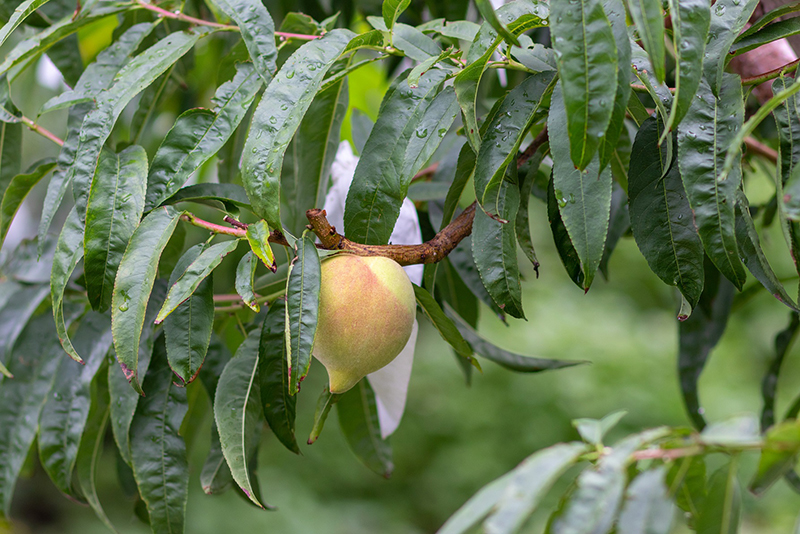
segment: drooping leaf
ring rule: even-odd
[[[280,229],[280,176],[285,151],[322,82],[324,76],[347,44],[353,33],[347,30],[333,30],[320,39],[316,39],[305,44],[289,58],[267,88],[255,113],[243,152],[241,165],[243,182],[256,214],[265,219],[271,228]]]
[[[281,300],[276,300],[269,308],[262,327],[259,348],[259,374],[261,401],[266,419],[274,434],[285,447],[296,454],[300,453],[295,436],[296,396],[290,395],[289,380],[289,370],[286,352],[285,323],[286,318],[285,303]]]
[[[17,212],[28,194],[38,182],[56,166],[55,162],[51,157],[39,163],[28,173],[16,175],[8,184],[2,196],[2,200],[0,203],[0,247],[5,238]]]
[[[631,94],[630,79],[631,47],[626,24],[626,11],[622,0],[603,0],[603,7],[614,35],[617,51],[617,82],[612,114],[605,134],[601,140],[598,150],[601,170],[611,162],[613,166],[620,137],[628,138],[624,122],[626,115],[626,110]]]
[[[657,0],[628,0],[631,15],[644,48],[648,53],[654,74],[659,83],[664,82],[666,74],[665,60],[666,56],[664,38],[664,15],[661,8],[661,2]]]
[[[183,533],[188,495],[189,470],[184,439],[178,432],[188,408],[186,390],[175,386],[168,366],[164,337],[160,335],[156,340],[151,364],[143,384],[146,395],[139,400],[130,430],[132,467],[141,498],[146,504],[151,528],[154,532],[167,533]]]
[[[36,309],[48,294],[48,287],[40,285],[31,285],[29,286],[20,286],[8,299],[0,311],[0,373],[8,377],[12,376],[3,365],[11,367],[11,354],[17,340]]]
[[[258,375],[258,354],[261,331],[257,328],[251,332],[225,367],[219,380],[214,401],[215,419],[220,439],[222,451],[235,481],[251,501],[259,507],[264,507],[254,493],[249,467],[250,457],[260,432],[262,412]]]
[[[675,503],[686,515],[688,524],[694,526],[698,510],[702,509],[702,505],[707,495],[705,461],[703,456],[687,457],[673,464],[667,478],[668,487],[674,488]]]
[[[351,450],[364,465],[377,474],[386,478],[390,477],[394,467],[391,457],[392,453],[390,444],[381,438],[380,427],[377,410],[375,394],[367,380],[362,379],[357,385],[339,397],[337,404],[340,427]]]
[[[741,490],[736,475],[736,460],[730,462],[730,464],[719,469],[710,477],[708,494],[696,522],[696,533],[701,534],[734,534],[739,532],[739,524],[741,509]]]
[[[711,10],[710,23],[703,61],[703,76],[705,80],[704,85],[708,84],[708,89],[713,95],[722,97],[725,92],[724,85],[724,68],[728,58],[731,46],[750,18],[760,0],[720,0],[715,2]],[[741,102],[741,96],[738,100]]]
[[[551,178],[548,183],[547,196],[547,204],[548,218],[555,246],[564,267],[571,281],[575,283],[580,289],[585,289],[584,282],[584,274],[579,257],[565,227],[559,211],[559,201],[564,197],[556,198],[555,191],[553,184],[555,182]]]
[[[235,250],[240,242],[239,238],[214,244],[204,249],[186,268],[175,283],[171,285],[164,303],[155,320],[156,324],[160,323],[182,303],[189,298],[199,286],[222,261],[226,256]]]
[[[0,29],[0,45],[2,45],[14,30],[32,13],[44,5],[49,0],[26,0],[19,4],[16,8],[5,24]]]
[[[195,379],[204,362],[211,338],[214,319],[213,273],[200,283],[190,297],[179,305],[164,321],[164,331],[166,343],[166,350],[169,366],[180,381],[179,385],[186,385]],[[177,263],[171,275],[169,283],[171,288],[188,268],[206,248],[205,244],[198,244],[188,250]]]
[[[330,393],[329,386],[326,385],[319,397],[317,403],[314,418],[314,423],[308,439],[307,444],[311,445],[318,439],[323,429],[328,416],[331,409],[341,396],[341,394]]]
[[[675,505],[670,501],[669,490],[665,484],[666,467],[662,466],[657,468],[645,471],[635,478],[626,491],[625,502],[620,513],[617,529],[618,534],[636,534],[640,533],[655,534],[669,534],[672,525]]]
[[[289,381],[289,394],[294,395],[299,391],[300,383],[307,375],[311,360],[311,354],[316,333],[321,279],[320,262],[318,253],[312,237],[307,234],[296,243],[296,256],[291,265],[286,288],[285,333],[285,342]]]
[[[237,64],[237,70],[233,79],[222,84],[212,99],[213,110],[198,108],[185,111],[177,120],[164,139],[153,160],[149,173],[145,206],[147,212],[180,193],[180,189],[190,176],[223,147],[242,121],[262,84],[262,82],[251,63]],[[246,195],[241,201],[247,203]],[[199,184],[207,187],[213,184]]]
[[[560,78],[563,89],[563,101],[567,113],[566,120],[571,160],[580,171],[586,169],[596,152],[609,124],[613,112],[616,93],[618,64],[615,37],[601,0],[581,0],[574,4],[567,2],[556,2],[551,5],[551,29],[554,49],[559,53],[558,62]]]
[[[148,303],[157,272],[158,261],[176,226],[181,213],[169,207],[164,207],[153,211],[144,218],[133,234],[120,262],[113,293],[111,313],[114,342],[118,361],[126,378],[138,393],[142,393],[138,378],[139,343]]]
[[[64,293],[75,268],[83,256],[83,244],[84,228],[78,216],[77,211],[73,208],[67,217],[58,240],[53,258],[53,263],[51,271],[50,286],[52,306],[57,334],[62,346],[69,356],[78,362],[82,362],[82,358],[71,343],[64,317],[63,303]]]
[[[262,262],[267,268],[274,272],[276,268],[274,254],[268,240],[270,233],[270,228],[264,219],[248,225],[247,230],[246,237],[252,251]]]
[[[476,162],[476,157],[469,144],[465,143],[460,150],[455,174],[445,200],[443,211],[442,221],[440,225],[440,230],[445,227],[451,222],[461,196],[469,180],[473,175]]]
[[[42,465],[58,489],[68,495],[72,494],[72,480],[82,434],[87,423],[90,407],[92,381],[105,360],[112,343],[109,317],[95,313],[89,313],[82,321],[74,336],[76,349],[86,355],[84,366],[70,360],[63,360],[59,365],[58,378],[42,409],[39,420],[39,436],[38,440],[39,454]]]
[[[468,288],[479,300],[485,304],[495,313],[504,319],[505,315],[504,311],[500,309],[489,294],[484,286],[479,272],[472,254],[472,236],[465,238],[448,256],[447,259],[451,264],[453,268]]]
[[[412,283],[417,303],[444,340],[449,344],[457,354],[479,369],[481,368],[473,356],[473,349],[467,342],[457,328],[452,319],[448,317],[430,293],[426,290]]]
[[[595,157],[584,171],[575,168],[568,152],[569,145],[572,141],[568,137],[568,118],[573,112],[564,106],[560,84],[557,84],[552,97],[548,125],[551,152],[553,159],[553,181],[554,193],[561,219],[577,254],[583,274],[583,287],[586,291],[591,285],[602,258],[610,216],[612,185],[611,169],[607,168],[600,172],[599,158]]]
[[[410,0],[385,0],[382,4],[382,14],[387,30],[391,30],[395,22],[403,11],[407,9],[411,3]]]
[[[499,35],[512,44],[519,46],[519,42],[515,35],[509,31],[509,29],[499,19],[490,0],[475,0],[475,4],[482,16],[492,27]]]
[[[725,75],[717,98],[713,95],[709,86],[705,81],[701,81],[698,91],[678,130],[678,161],[681,175],[705,251],[720,271],[740,290],[746,278],[736,242],[734,220],[735,192],[741,182],[741,164],[738,158],[732,170],[724,181],[719,180],[725,157],[725,151],[737,131],[741,128],[744,114],[739,77],[733,75]]]
[[[110,307],[118,266],[130,239],[142,216],[147,179],[147,154],[141,146],[133,145],[117,154],[106,151],[101,153],[89,194],[86,210],[86,225],[84,237],[84,266],[89,302],[96,311],[104,312]]]
[[[762,391],[763,405],[761,415],[761,430],[764,432],[775,423],[775,404],[777,392],[778,381],[782,365],[785,358],[796,337],[797,333],[800,328],[800,314],[791,311],[789,325],[775,336],[774,342],[775,356],[763,378],[761,393]]]
[[[257,0],[212,0],[215,5],[238,25],[245,45],[253,62],[255,69],[267,84],[272,81],[278,54],[275,42],[274,23],[265,5]]]
[[[235,289],[242,299],[254,312],[260,312],[260,306],[258,302],[254,287],[254,277],[258,260],[252,251],[248,251],[242,258],[237,266],[235,282]]]
[[[211,445],[200,475],[201,487],[206,494],[218,494],[228,490],[233,482],[230,470],[222,452],[220,440],[215,418],[212,417]],[[200,371],[199,376],[213,405],[219,378],[225,366],[231,358],[229,351],[220,338],[212,333],[211,341],[204,365]]]
[[[666,146],[658,144],[662,130],[661,122],[651,117],[640,128],[632,149],[628,188],[630,203],[631,227],[638,246],[653,272],[667,284],[677,286],[692,307],[696,306],[703,288],[703,269],[704,253],[677,163],[666,161]]]

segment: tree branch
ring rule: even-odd
[[[236,221],[235,227],[227,227],[206,221],[188,212],[185,212],[179,217],[184,221],[196,226],[207,230],[213,233],[233,236],[239,238],[245,238],[247,234],[246,230],[247,226]],[[282,232],[276,230],[272,230],[267,241],[285,246],[290,246]]]

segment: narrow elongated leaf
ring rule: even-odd
[[[6,190],[14,177],[20,173],[21,152],[22,148],[22,125],[18,123],[0,122],[0,195],[4,195]]]
[[[473,175],[476,163],[476,156],[467,142],[461,149],[458,157],[455,175],[446,196],[443,211],[442,221],[440,225],[440,230],[447,226],[451,222],[461,196],[469,180]]]
[[[418,129],[423,123],[426,112],[434,100],[446,73],[438,69],[432,69],[420,81],[419,86],[413,89],[409,88],[405,76],[397,77],[383,99],[377,121],[372,130],[359,160],[347,198],[344,217],[345,234],[350,240],[370,244],[387,244],[391,235],[413,174],[406,174],[413,167],[405,165],[412,137],[423,134],[439,138],[437,133]]]
[[[92,381],[103,363],[112,343],[109,318],[103,315],[91,313],[82,319],[82,322],[74,337],[76,349],[87,356],[84,365],[68,360],[63,361],[59,366],[58,379],[44,405],[39,420],[40,435],[38,440],[39,454],[42,465],[58,489],[67,494],[72,494],[72,479],[82,435],[88,418],[90,407]]]
[[[430,103],[415,130],[414,135],[409,137],[401,173],[404,180],[408,180],[408,184],[404,183],[406,191],[410,182],[410,178],[420,171],[433,155],[452,124],[458,112],[458,104],[453,89],[446,86]]]
[[[296,397],[290,394],[289,385],[289,365],[286,355],[285,320],[285,303],[277,299],[269,308],[262,327],[259,348],[259,372],[261,400],[265,416],[272,431],[283,445],[296,454],[300,453],[295,436]]]
[[[522,297],[517,256],[515,229],[513,223],[502,223],[490,217],[480,209],[476,209],[472,234],[472,253],[482,282],[487,291],[499,308],[513,317],[524,318],[524,312],[521,301]],[[514,221],[519,205],[519,188],[514,184],[504,181],[500,185],[500,192],[498,196],[498,216],[505,221]]]
[[[114,288],[111,313],[114,342],[118,361],[126,378],[137,392],[143,394],[138,378],[139,341],[145,317],[146,308],[157,272],[158,261],[174,230],[181,213],[169,207],[156,209],[142,220],[132,236],[120,263]]]
[[[560,78],[563,86],[563,99],[567,113],[567,125],[571,160],[579,170],[584,170],[589,165],[609,124],[613,112],[616,93],[618,64],[615,38],[609,21],[604,12],[602,0],[581,0],[576,4],[557,2],[551,5],[551,31],[554,37],[553,46],[559,54],[558,61]]]
[[[312,444],[319,438],[332,406],[340,399],[341,394],[331,394],[328,385],[326,385],[319,397],[317,403],[314,418],[314,423],[307,442],[308,446]]]
[[[242,299],[254,312],[260,312],[260,306],[257,300],[254,287],[254,277],[258,260],[252,251],[248,251],[242,258],[237,266],[235,282],[235,289]]]
[[[221,262],[229,254],[235,250],[240,242],[239,238],[221,242],[204,249],[194,261],[188,266],[175,283],[171,285],[165,301],[155,320],[156,324],[160,323],[182,303],[190,297],[198,287]]]
[[[442,337],[454,350],[458,355],[467,360],[478,369],[481,368],[473,356],[473,349],[467,342],[457,328],[452,319],[448,317],[430,293],[426,290],[414,284],[413,285],[416,299],[419,306],[437,330]]]
[[[26,0],[18,5],[5,24],[0,29],[0,45],[2,45],[14,30],[32,13],[49,1],[50,0]]]
[[[278,52],[275,44],[274,23],[264,4],[257,0],[213,0],[214,4],[226,15],[236,22],[239,27],[243,40],[257,72],[268,85],[272,80],[275,69]]]
[[[731,46],[750,18],[760,0],[718,0],[711,9],[710,23],[704,56],[703,65],[704,84],[707,83],[712,94],[716,96],[722,96],[726,92],[723,88],[724,82],[724,68],[728,58]]]
[[[4,306],[0,311],[0,371],[5,370],[4,364],[11,368],[11,352],[18,338],[35,311],[47,295],[47,287],[40,285],[31,285],[29,286],[22,286],[9,297]],[[10,376],[7,372],[2,372],[5,376]]]
[[[508,166],[515,163],[519,147],[528,129],[540,113],[542,104],[554,78],[554,72],[542,72],[529,77],[511,91],[502,103],[486,129],[478,156],[474,177],[476,196],[484,211],[491,216],[500,218],[507,221],[512,220],[500,214],[502,183]]]
[[[513,353],[497,347],[480,336],[449,304],[444,303],[444,313],[453,320],[456,327],[475,352],[477,354],[506,368],[518,372],[537,372],[579,365],[587,362],[581,361],[555,360],[539,358]]]
[[[5,190],[0,203],[0,247],[5,239],[12,222],[18,210],[29,193],[38,182],[56,166],[55,160],[49,159],[40,163],[29,173],[16,175],[10,182]]]
[[[665,127],[665,131],[670,131],[679,125],[689,108],[696,93],[703,71],[702,67],[706,40],[710,23],[710,2],[706,0],[669,0],[670,14],[673,32],[674,48],[676,56],[675,77],[675,88],[673,104]]]
[[[553,182],[555,181],[551,178],[548,183],[547,194],[547,203],[548,219],[556,248],[562,263],[570,279],[581,289],[585,289],[584,282],[584,274],[580,260],[573,244],[565,227],[559,211],[559,203],[564,202],[563,197],[556,198]]]
[[[233,79],[222,84],[217,90],[212,100],[213,110],[198,108],[186,111],[177,120],[164,139],[153,160],[148,177],[145,210],[148,211],[158,206],[177,193],[190,176],[223,147],[242,121],[263,83],[251,63],[237,64],[237,70]]]
[[[739,532],[739,525],[741,510],[741,490],[736,475],[736,462],[734,459],[730,464],[719,469],[710,477],[708,494],[696,522],[696,533],[701,534],[734,534]]]
[[[142,216],[144,204],[143,200],[147,184],[147,154],[142,147],[134,145],[117,154],[106,151],[101,153],[89,194],[86,211],[86,225],[84,237],[84,267],[89,302],[96,311],[104,312],[110,307],[118,266],[130,239]]]
[[[362,379],[357,385],[339,397],[337,404],[340,427],[351,450],[364,465],[377,474],[386,478],[390,477],[394,467],[391,457],[391,447],[387,441],[381,439],[380,427],[377,410],[375,394],[368,381]]]
[[[268,86],[254,115],[249,134],[243,151],[241,168],[243,183],[256,213],[267,221],[271,228],[280,229],[280,176],[285,150],[309,107],[328,70],[346,46],[353,35],[349,30],[333,30],[320,39],[316,39],[305,44],[284,63],[280,72]]]
[[[631,15],[644,48],[648,53],[655,77],[659,83],[663,83],[666,73],[665,60],[666,56],[664,38],[664,17],[661,7],[661,2],[657,0],[628,0]]]
[[[188,493],[189,470],[184,439],[179,433],[181,423],[188,409],[186,390],[173,385],[168,365],[164,337],[160,335],[155,344],[151,365],[145,378],[143,386],[147,394],[139,400],[130,428],[132,467],[140,495],[147,507],[150,525],[154,532],[173,533],[183,533]]]
[[[285,335],[286,355],[289,379],[289,393],[294,396],[299,390],[299,384],[307,375],[311,360],[311,354],[316,333],[318,313],[321,277],[319,256],[313,238],[307,234],[296,243],[296,257],[291,266],[286,288]]]
[[[72,181],[73,189],[79,214],[83,217],[85,212],[87,199],[102,147],[110,135],[116,121],[129,102],[191,49],[198,40],[210,32],[206,29],[196,29],[179,32],[173,32],[137,56],[122,69],[115,78],[115,83],[105,91],[98,94],[96,100],[96,108],[85,117],[81,126],[74,163],[68,168],[65,180]]]
[[[786,328],[778,333],[774,339],[775,356],[770,365],[762,381],[762,388],[761,390],[763,402],[760,425],[762,432],[766,431],[770,427],[775,423],[775,405],[777,393],[778,380],[783,362],[797,335],[800,325],[800,314],[792,312],[790,315],[790,321]]]
[[[402,23],[398,23],[394,25],[392,32],[392,42],[395,48],[399,49],[408,57],[417,62],[424,62],[439,55],[442,51],[440,46],[431,38],[426,35],[416,28]]]
[[[68,215],[58,240],[53,258],[50,283],[52,307],[57,333],[62,346],[69,356],[79,363],[83,360],[70,341],[64,317],[63,303],[64,293],[74,270],[83,256],[83,244],[84,228],[78,216],[77,212],[74,207]]]
[[[654,534],[668,534],[671,529],[674,513],[674,505],[671,501],[668,488],[665,484],[666,466],[661,467],[643,472],[635,478],[626,491],[625,501],[618,521],[617,532],[621,534],[637,534],[641,533]]]
[[[267,268],[274,272],[276,268],[274,255],[268,240],[270,233],[270,228],[263,219],[254,223],[248,224],[246,237],[252,251],[262,262]]]
[[[679,338],[678,372],[681,386],[681,390],[688,414],[694,425],[700,430],[706,425],[698,394],[698,382],[711,350],[715,347],[725,330],[733,298],[734,288],[707,259],[704,266],[705,272],[704,287],[698,305],[689,318],[680,323]]]
[[[631,96],[630,77],[631,55],[631,46],[626,24],[626,11],[622,0],[603,0],[604,11],[609,20],[615,39],[617,51],[617,82],[612,114],[606,133],[601,140],[598,150],[600,155],[600,168],[604,169],[609,162],[613,163],[616,158],[616,151],[621,136],[628,138],[624,122],[626,114],[626,109]]]
[[[741,289],[746,279],[746,274],[741,262],[735,236],[734,219],[735,192],[741,181],[741,161],[737,159],[726,180],[719,181],[725,157],[725,150],[742,125],[744,112],[739,77],[726,74],[717,99],[705,81],[701,81],[697,94],[678,130],[678,161],[683,181],[705,251],[717,267],[737,288]]]
[[[492,510],[504,494],[506,489],[514,478],[515,472],[511,471],[486,485],[482,488],[457,510],[437,532],[437,534],[462,534],[468,532]]]
[[[0,383],[5,399],[0,405],[0,515],[8,517],[15,484],[36,435],[38,427],[39,414],[53,382],[59,362],[68,360],[63,359],[58,345],[53,322],[49,314],[43,314],[31,321],[24,330],[14,352],[24,357],[11,359],[9,369],[14,375],[13,379],[0,376]]]
[[[179,305],[164,321],[164,329],[166,344],[166,352],[170,367],[181,382],[183,386],[194,380],[203,364],[210,342],[214,319],[213,278],[210,276],[201,282],[191,296]],[[198,244],[188,250],[177,263],[170,278],[170,287],[172,287],[188,268],[206,248],[204,244]]]
[[[658,120],[651,117],[644,122],[637,135],[632,149],[628,188],[630,203],[631,227],[638,246],[653,272],[667,284],[677,286],[692,307],[696,306],[703,288],[703,267],[704,255],[702,243],[694,225],[693,216],[677,164],[666,161],[666,146],[658,144],[662,129]]]
[[[505,312],[499,308],[487,291],[483,284],[481,277],[472,254],[472,237],[470,236],[462,241],[448,256],[448,259],[459,276],[472,293],[492,310],[496,314],[505,320]]]
[[[770,486],[794,467],[800,450],[800,426],[795,419],[778,424],[767,431],[764,446],[761,451],[761,455],[757,471],[748,488],[755,494],[759,495],[766,491]]]
[[[200,475],[201,487],[206,494],[216,494],[224,492],[232,486],[233,481],[230,470],[223,455],[219,438],[219,433],[216,426],[216,421],[212,416],[212,424],[211,445]],[[225,366],[232,357],[222,341],[212,333],[212,340],[203,366],[199,374],[200,379],[207,391],[209,398],[214,402],[218,380]]]
[[[391,30],[395,22],[402,12],[408,8],[411,2],[410,0],[384,0],[382,7],[382,14],[387,30]]]
[[[489,0],[475,0],[475,4],[482,16],[492,27],[502,37],[513,45],[520,46],[520,44],[516,36],[510,32],[508,28],[500,21],[496,13],[492,4]]]
[[[568,137],[569,117],[572,113],[565,106],[559,82],[553,92],[548,123],[548,130],[553,161],[553,187],[561,218],[579,259],[584,276],[583,283],[584,290],[589,290],[603,255],[610,216],[612,185],[612,177],[610,167],[600,171],[598,157],[594,157],[589,166],[583,171],[576,168],[573,164],[568,151],[571,141]]]
[[[249,470],[250,455],[259,437],[262,413],[258,375],[259,346],[261,331],[257,328],[251,332],[225,367],[220,377],[215,396],[214,405],[215,419],[223,453],[235,481],[251,501],[259,507],[264,507],[255,496]]]

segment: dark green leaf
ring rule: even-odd
[[[474,171],[476,162],[476,157],[469,144],[465,143],[462,147],[459,153],[455,174],[445,200],[442,219],[440,230],[451,222],[461,196]]]
[[[340,427],[351,450],[364,465],[377,474],[386,478],[390,477],[394,467],[391,457],[391,447],[388,442],[381,439],[380,427],[378,417],[375,394],[367,380],[362,379],[357,385],[339,397],[337,404]]]
[[[442,51],[440,46],[432,39],[414,27],[400,23],[396,23],[392,30],[392,44],[410,58],[418,62],[423,62],[439,55]]]
[[[16,175],[10,182],[5,190],[0,203],[0,246],[4,240],[18,210],[29,193],[38,182],[56,166],[55,161],[50,158],[41,162],[29,173]]]
[[[659,83],[663,83],[666,73],[665,60],[666,56],[664,38],[664,17],[659,0],[628,0],[631,15],[644,48],[648,53],[654,74]]]
[[[762,381],[762,390],[763,406],[761,414],[761,430],[764,431],[775,423],[775,401],[777,393],[778,381],[783,361],[793,343],[800,328],[800,314],[791,311],[789,325],[775,336],[774,342],[775,356],[770,365]]]
[[[709,481],[709,491],[696,522],[696,534],[736,534],[739,530],[739,524],[741,508],[741,490],[736,475],[736,462],[734,458],[729,465],[721,468],[712,475]]]
[[[12,376],[6,371],[5,364],[10,370],[12,361],[11,354],[17,340],[36,309],[48,294],[48,287],[40,285],[33,285],[29,286],[21,286],[9,297],[4,306],[0,311],[0,373],[9,377]]]
[[[200,184],[195,184],[181,188],[171,196],[163,201],[161,205],[172,205],[181,202],[192,202],[210,205],[213,207],[219,207],[221,203],[223,208],[229,211],[237,210],[240,207],[248,210],[252,209],[249,204],[249,200],[244,189],[239,185],[227,183],[204,183]]]
[[[704,457],[699,456],[695,457],[686,457],[673,465],[667,477],[667,483],[674,495],[676,504],[686,515],[688,524],[693,526],[699,511],[702,507],[707,494],[706,483],[706,471]]]
[[[800,22],[794,18],[779,21],[762,28],[757,31],[741,37],[731,46],[730,53],[732,56],[736,56],[764,45],[768,43],[789,37],[800,33]]]
[[[173,232],[181,213],[169,207],[156,209],[144,218],[130,239],[128,246],[120,262],[112,298],[112,328],[117,358],[126,378],[138,393],[142,393],[138,378],[139,340],[144,322],[147,305],[156,275],[159,258]]]
[[[710,9],[708,0],[669,0],[670,14],[672,24],[674,47],[676,56],[675,77],[675,90],[673,103],[665,130],[670,131],[679,125],[690,106],[698,88],[703,71],[702,67],[706,40],[710,23]]]
[[[637,134],[632,150],[628,190],[630,202],[631,227],[638,246],[653,272],[667,284],[677,286],[692,307],[696,306],[703,288],[703,267],[704,255],[702,243],[694,225],[693,214],[686,196],[678,165],[666,160],[666,147],[658,144],[663,129],[660,122],[651,117],[645,121]]]
[[[416,284],[412,284],[417,302],[419,306],[437,330],[441,336],[455,351],[458,355],[467,360],[478,369],[481,368],[473,356],[473,350],[469,343],[466,341],[452,320],[445,313],[430,293]]]
[[[235,250],[240,242],[239,238],[214,244],[204,249],[199,255],[170,287],[165,301],[155,320],[156,324],[160,323],[182,303],[189,298],[206,278],[222,261],[226,256]]]
[[[286,316],[285,303],[281,300],[276,300],[269,308],[262,327],[259,349],[259,372],[261,400],[265,416],[271,430],[283,445],[296,454],[300,453],[295,437],[296,396],[291,395],[289,389],[289,365],[286,352],[285,326]]]
[[[146,395],[139,400],[130,430],[132,467],[141,498],[146,504],[152,531],[161,533],[183,533],[188,495],[189,470],[184,439],[179,434],[180,425],[188,408],[186,390],[173,385],[166,354],[164,338],[160,336],[156,341],[151,364],[143,384]]]
[[[191,296],[179,305],[164,321],[164,331],[166,342],[166,352],[170,367],[180,381],[179,385],[183,386],[194,380],[203,364],[209,346],[214,319],[213,278],[210,274],[209,277],[201,281]],[[177,263],[171,275],[169,283],[171,288],[188,268],[206,248],[205,244],[198,244],[188,250]]]
[[[602,258],[610,217],[612,179],[610,167],[600,171],[598,156],[593,158],[590,165],[583,171],[575,168],[569,154],[569,147],[572,140],[567,137],[569,116],[575,114],[564,107],[560,85],[557,84],[552,96],[551,109],[548,120],[548,130],[553,161],[553,187],[561,218],[579,259],[581,268],[584,275],[583,287],[586,291],[591,285]]]
[[[274,23],[268,11],[262,2],[255,0],[214,0],[214,4],[226,15],[236,22],[239,27],[244,43],[247,48],[256,70],[268,85],[272,80],[275,69],[278,52],[275,44]]]
[[[617,50],[617,83],[613,109],[609,125],[598,149],[600,156],[600,166],[602,170],[610,161],[613,165],[617,155],[615,151],[619,144],[618,140],[622,137],[629,138],[624,124],[626,110],[631,94],[630,81],[631,47],[626,24],[626,11],[622,0],[603,0],[604,10],[609,20],[615,39]],[[625,171],[628,165],[624,165]]]
[[[200,483],[204,492],[211,495],[222,493],[231,487],[233,480],[232,475],[222,452],[216,421],[212,416],[211,446],[200,475]],[[200,371],[199,376],[213,404],[215,397],[218,380],[225,366],[232,357],[222,341],[212,333],[212,338],[204,364]]]
[[[319,438],[331,408],[339,399],[342,394],[331,394],[328,385],[326,385],[319,397],[317,402],[314,419],[314,423],[307,442],[310,446]]]
[[[473,258],[472,249],[472,237],[470,236],[462,241],[448,256],[448,259],[457,273],[472,293],[492,310],[496,314],[505,319],[505,312],[499,308],[487,291],[483,284],[480,274]]]
[[[482,16],[492,27],[496,32],[506,40],[514,45],[519,46],[520,44],[515,35],[511,33],[507,27],[499,19],[493,7],[492,3],[488,0],[475,0],[475,4]]]
[[[735,191],[740,185],[742,176],[740,158],[736,159],[735,165],[724,181],[719,181],[725,157],[725,151],[742,124],[744,112],[739,78],[734,75],[726,75],[719,92],[719,98],[715,97],[705,81],[701,81],[697,94],[678,130],[678,161],[682,177],[698,230],[706,252],[716,266],[740,290],[746,279],[746,273],[741,262],[736,240],[734,222]]]
[[[618,64],[615,38],[609,21],[604,12],[602,0],[581,0],[577,4],[558,2],[551,4],[551,29],[554,47],[559,53],[559,72],[563,87],[563,101],[568,114],[566,118],[571,160],[579,170],[584,170],[591,163],[613,114],[616,94]]]
[[[559,200],[555,197],[554,180],[550,179],[548,183],[547,209],[548,213],[548,218],[555,246],[564,267],[570,279],[582,289],[585,289],[584,284],[584,275],[579,257],[565,227],[559,211]]]
[[[239,263],[236,270],[235,289],[242,299],[254,312],[260,312],[260,306],[257,300],[254,287],[254,277],[258,261],[252,251],[248,251],[242,258]]]
[[[666,467],[662,466],[644,472],[637,476],[629,486],[626,492],[625,502],[620,514],[617,527],[617,534],[666,534],[670,532],[674,514],[674,505],[670,498],[668,489],[665,484]]]
[[[222,148],[240,124],[262,84],[251,63],[237,64],[237,72],[233,79],[222,84],[212,99],[213,111],[201,108],[191,109],[182,114],[164,139],[153,160],[148,177],[145,210],[148,211],[180,194],[179,190],[192,174]],[[246,197],[236,199],[246,205],[247,201]],[[213,184],[198,184],[208,186]]]
[[[254,115],[249,134],[243,151],[241,167],[244,185],[256,213],[267,221],[271,228],[280,229],[280,176],[285,151],[322,82],[324,76],[347,44],[353,33],[347,30],[333,30],[320,39],[316,39],[305,44],[288,59],[274,79],[268,86]]]
[[[609,225],[603,256],[600,263],[599,268],[604,277],[608,280],[610,275],[608,267],[611,255],[622,237],[631,231],[631,225],[629,209],[629,199],[623,187],[616,181],[612,185],[612,194],[611,209]],[[614,172],[614,164],[612,161],[612,175]]]
[[[321,276],[319,256],[312,237],[307,234],[296,243],[296,258],[292,261],[286,288],[286,326],[285,330],[289,383],[289,394],[294,395],[299,391],[300,383],[307,375],[311,360],[311,354],[316,333],[320,291]]]
[[[411,2],[410,0],[384,0],[382,7],[382,15],[387,29],[391,30],[395,22],[402,12],[408,8]]]
[[[274,272],[276,268],[275,260],[273,252],[268,240],[270,233],[270,228],[264,220],[260,220],[247,226],[246,237],[252,251],[262,262],[268,269]]]
[[[67,217],[58,240],[53,258],[50,283],[52,308],[54,316],[57,333],[62,346],[69,356],[78,362],[82,362],[82,359],[71,343],[65,323],[63,305],[64,293],[74,270],[83,256],[83,242],[84,228],[74,207]]]
[[[710,23],[704,56],[703,65],[704,85],[707,85],[713,95],[721,96],[725,93],[724,84],[724,68],[728,58],[730,49],[736,37],[743,29],[760,0],[717,0],[711,9]]]

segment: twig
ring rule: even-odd
[[[743,142],[749,151],[755,154],[760,155],[769,160],[773,163],[777,163],[778,159],[778,153],[770,147],[763,144],[752,137],[746,137]]]
[[[546,124],[543,128],[521,155],[517,159],[517,168],[521,167],[537,152],[540,147],[549,141],[549,136]]]
[[[758,75],[744,78],[742,78],[741,82],[743,86],[758,85],[762,83],[776,78],[785,73],[789,73],[795,71],[800,63],[800,59],[799,59]]]
[[[411,182],[415,182],[434,174],[437,170],[439,166],[439,162],[436,162],[421,170],[416,174],[412,177]]]
[[[197,217],[193,214],[187,212],[181,215],[180,219],[193,225],[210,231],[214,233],[228,235],[240,238],[246,237],[246,230],[239,228],[233,228],[220,225],[206,221]],[[290,245],[281,231],[274,230],[271,232],[267,241],[286,246]]]
[[[32,131],[39,134],[60,146],[63,146],[64,141],[46,129],[37,124],[32,120],[24,116],[18,118]]]

